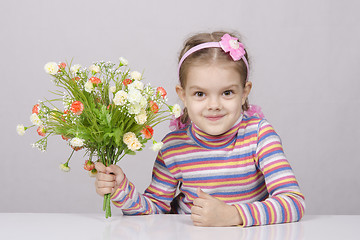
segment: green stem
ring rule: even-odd
[[[71,154],[66,163],[67,165],[70,160],[75,150],[74,148]]]
[[[110,194],[106,194],[107,195],[104,195],[103,209],[105,212],[105,216],[106,218],[111,217],[111,208],[110,203],[111,199],[109,198],[111,198]]]

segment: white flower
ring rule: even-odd
[[[43,123],[40,119],[36,113],[33,113],[30,117],[30,121],[35,125],[39,126],[43,124]]]
[[[96,73],[100,72],[100,67],[96,65],[91,65],[88,69],[92,72]]]
[[[94,90],[94,86],[92,82],[91,81],[87,81],[84,85],[85,89],[85,91],[90,93]]]
[[[43,144],[39,143],[35,143],[31,145],[33,146],[31,147],[35,148],[35,147],[42,152],[45,152],[46,150],[46,146]]]
[[[174,104],[172,108],[172,113],[174,114],[175,118],[176,118],[180,117],[181,113],[181,108],[179,104]]]
[[[143,109],[142,108],[139,114],[135,116],[135,120],[137,124],[141,125],[145,123],[147,119],[146,111]]]
[[[142,97],[140,101],[140,107],[144,109],[146,108],[148,103],[146,98],[143,96]]]
[[[120,57],[119,60],[122,65],[127,66],[128,64],[128,60],[122,57]]]
[[[114,93],[116,90],[116,86],[111,86],[109,89],[110,92]]]
[[[80,70],[81,66],[82,65],[77,64],[75,65],[73,65],[70,69],[71,73],[74,74],[75,74]]]
[[[89,171],[89,173],[88,173],[90,177],[96,177],[97,176],[97,172],[96,169],[91,170],[93,171]],[[94,172],[94,170],[95,170],[95,171]]]
[[[134,88],[139,90],[143,90],[144,89],[144,85],[141,81],[137,80],[135,80],[135,81],[131,83],[128,87],[130,88]]]
[[[140,91],[136,89],[131,88],[128,93],[128,101],[131,103],[140,103],[142,97],[143,97]]]
[[[123,90],[121,90],[116,93],[114,98],[113,101],[115,104],[116,105],[124,105],[126,102],[128,94]]]
[[[77,137],[73,138],[70,140],[70,145],[73,147],[82,147],[84,145],[84,141],[86,140],[82,139],[81,139]]]
[[[23,124],[21,124],[17,125],[17,129],[16,127],[17,133],[21,136],[23,136],[25,133],[25,126],[24,128]]]
[[[128,132],[124,134],[123,138],[123,142],[128,145],[129,144],[135,140],[136,138],[137,140],[135,133],[131,132]]]
[[[59,68],[57,63],[53,62],[47,62],[49,63],[45,64],[44,68],[45,72],[49,74],[54,75],[57,73],[58,73]]]
[[[135,104],[131,104],[129,108],[129,113],[132,114],[139,114],[142,108],[141,108],[140,104],[136,103]]]
[[[133,151],[139,150],[142,146],[142,145],[137,138],[136,139],[128,144],[127,145],[128,148]]]
[[[140,72],[136,71],[132,71],[130,74],[131,78],[135,80],[141,80],[142,78],[142,74]]]
[[[59,167],[62,171],[67,172],[71,171],[70,170],[70,168],[67,163],[63,163],[65,164],[60,164]]]
[[[156,152],[160,150],[162,148],[163,144],[163,142],[154,142],[152,146],[151,147],[152,150]]]

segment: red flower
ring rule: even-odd
[[[92,171],[95,167],[95,165],[92,161],[88,160],[86,160],[84,165],[84,169],[88,171]]]
[[[83,111],[84,110],[84,106],[82,102],[78,101],[74,101],[71,105],[70,107],[70,111],[77,115],[80,115]]]
[[[74,147],[72,146],[70,147],[76,151],[78,151],[84,148],[82,147]]]
[[[66,63],[62,62],[58,65],[59,69],[59,72],[64,69],[65,69],[66,65]]]
[[[71,79],[74,81],[75,83],[75,81],[79,81],[80,79],[80,77],[76,77]]]
[[[141,133],[146,137],[144,138],[148,139],[152,138],[154,131],[152,127],[150,126],[145,126],[141,131]]]
[[[158,113],[159,109],[159,108],[156,102],[152,101],[150,101],[149,104],[150,104],[150,108],[153,113]]]
[[[42,124],[41,127],[40,125],[37,129],[37,133],[41,136],[44,137],[46,134],[46,130]]]
[[[92,77],[88,80],[94,84],[98,84],[102,82],[101,81],[99,78],[92,76],[94,77]]]
[[[35,104],[37,105],[34,105],[32,109],[32,113],[40,114],[39,113],[39,104]]]
[[[70,140],[68,139],[70,138],[68,138],[63,135],[61,135],[62,139],[66,141]]]
[[[167,94],[166,90],[162,87],[158,87],[157,90],[157,94],[158,94],[164,98],[165,98],[165,97]]]
[[[113,104],[109,104],[107,107],[107,110],[110,110],[113,108],[114,105]],[[110,109],[110,108],[111,108],[111,109]]]
[[[123,85],[126,86],[132,83],[132,80],[130,79],[124,79],[123,81]]]

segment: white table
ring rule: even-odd
[[[100,239],[104,240],[117,239],[139,239],[143,240],[150,239],[164,239],[168,240],[185,239],[204,239],[209,240],[214,239],[259,240],[263,239],[270,240],[278,239],[287,240],[335,239],[337,240],[360,239],[360,215],[307,215],[299,222],[295,223],[271,225],[267,226],[243,228],[239,227],[214,228],[193,226],[189,215],[160,215],[138,216],[117,216],[107,219],[101,214],[64,214],[42,213],[0,213],[0,239],[8,240],[27,239],[43,239],[50,240],[59,239],[64,240],[72,239],[83,240]]]

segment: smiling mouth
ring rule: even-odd
[[[207,119],[211,121],[215,121],[219,120],[225,116],[223,115],[219,115],[217,116],[206,116],[206,120]]]

